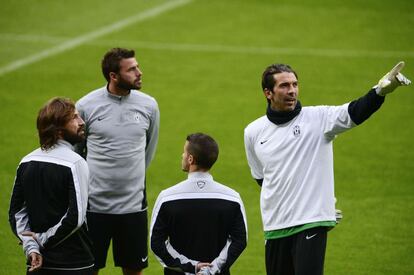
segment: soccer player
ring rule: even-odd
[[[288,65],[274,64],[266,68],[262,76],[262,88],[268,103],[266,115],[255,120],[246,127],[244,137],[246,154],[251,173],[261,187],[261,211],[266,240],[265,251],[266,270],[268,275],[288,274],[303,275],[316,275],[323,274],[324,260],[328,229],[335,226],[335,207],[332,142],[337,135],[362,123],[378,110],[384,101],[384,96],[400,85],[407,85],[411,82],[399,72],[405,63],[401,62],[388,73],[365,95],[360,98],[339,106],[323,106],[303,107],[298,100],[299,89],[297,73]]]
[[[247,239],[247,226],[244,207],[239,194],[230,188],[215,181],[209,171],[217,159],[219,151],[217,143],[210,136],[200,133],[196,133],[187,136],[182,157],[182,170],[188,173],[188,179],[181,182],[161,192],[156,201],[153,211],[151,223],[151,248],[163,266],[165,275],[195,274],[230,274],[230,267],[246,247]]]
[[[86,211],[88,191],[88,180],[89,172],[85,160],[73,151],[72,145],[84,139],[84,123],[76,110],[73,102],[63,98],[53,98],[40,110],[37,119],[37,126],[40,142],[40,148],[32,152],[23,158],[18,167],[11,198],[9,213],[9,221],[14,234],[20,238],[27,260],[27,274],[56,275],[70,274],[77,275],[93,275],[93,266],[92,245],[87,232],[86,220]]]
[[[112,239],[114,261],[116,266],[121,266],[124,274],[142,274],[141,270],[148,266],[148,244],[146,185],[146,170],[154,156],[158,139],[159,119],[159,112],[156,100],[152,97],[140,91],[142,82],[142,73],[136,60],[134,51],[121,48],[113,48],[106,53],[102,61],[102,71],[108,85],[91,92],[79,100],[76,106],[85,122],[86,132],[86,143],[77,145],[76,151],[85,156],[90,170],[89,200],[87,216],[90,233],[94,246],[95,266],[96,274],[105,267],[108,248]]]

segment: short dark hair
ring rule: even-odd
[[[56,144],[60,137],[60,131],[64,129],[65,125],[72,119],[76,109],[73,101],[67,98],[56,97],[49,100],[39,111],[37,119],[37,127],[41,149],[46,150],[50,149]]]
[[[123,48],[113,48],[107,52],[104,56],[101,63],[102,67],[102,72],[105,78],[109,83],[110,79],[110,75],[109,77],[110,72],[119,73],[120,69],[120,62],[122,59],[131,58],[135,57],[135,53],[134,50],[131,50]]]
[[[297,73],[288,65],[286,64],[272,64],[266,68],[262,75],[262,80],[261,85],[262,83],[262,90],[268,89],[268,90],[272,91],[274,87],[275,83],[276,85],[273,75],[276,74],[280,73],[285,72],[293,73],[296,77],[298,79]]]
[[[188,145],[187,149],[188,153],[194,157],[195,163],[199,168],[206,169],[210,169],[216,161],[219,153],[219,149],[218,145],[214,139],[208,135],[201,133],[194,133],[187,136],[186,140],[188,141]]]

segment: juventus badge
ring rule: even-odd
[[[299,137],[301,133],[299,125],[295,125],[293,128],[293,134],[295,137]]]

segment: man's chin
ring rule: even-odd
[[[74,145],[85,141],[85,135],[80,136],[80,135],[76,136],[69,136],[68,138],[68,136],[64,138],[64,139],[72,145]]]
[[[287,105],[286,108],[287,111],[293,111],[295,109],[297,102],[295,102],[297,101],[293,102]]]

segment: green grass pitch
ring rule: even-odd
[[[181,1],[179,6],[163,10],[159,9],[178,2],[174,0],[129,0],[119,1],[77,0],[69,1],[47,0],[38,1],[22,0],[2,2],[0,22],[0,94],[2,127],[0,133],[0,274],[24,274],[24,255],[8,225],[8,206],[16,168],[21,158],[38,146],[35,119],[40,106],[52,96],[65,96],[76,100],[88,92],[105,84],[100,71],[100,59],[109,48],[117,46],[134,48],[143,73],[143,90],[157,99],[161,112],[160,140],[156,156],[148,172],[148,200],[151,209],[159,192],[185,178],[186,174],[180,171],[182,147],[187,133],[199,131],[211,134],[220,144],[220,155],[212,173],[217,180],[239,191],[245,203],[249,229],[248,247],[232,268],[232,275],[264,274],[264,244],[259,205],[259,188],[252,179],[245,158],[243,144],[243,129],[251,121],[265,113],[265,101],[260,88],[260,75],[269,63],[279,62],[291,64],[298,71],[300,84],[300,99],[303,105],[341,104],[361,96],[401,59],[406,62],[405,74],[414,81],[414,2],[410,0],[334,0],[330,1],[282,0],[198,0]],[[329,234],[325,270],[325,274],[414,274],[414,148],[412,143],[414,134],[414,85],[398,90],[387,98],[381,109],[362,125],[338,137],[334,146],[337,207],[344,211],[343,222]],[[162,274],[162,268],[150,252],[147,275]],[[106,267],[101,274],[121,274],[120,269],[114,267],[110,256]]]

